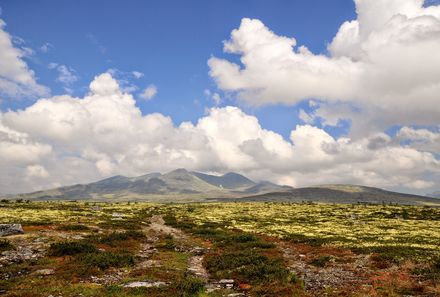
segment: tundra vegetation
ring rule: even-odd
[[[26,234],[9,236],[0,240],[0,296],[124,296],[264,296],[440,296],[440,209],[420,206],[374,205],[352,205],[297,203],[211,203],[185,204],[62,202],[40,202],[18,203],[0,202],[0,223],[21,223]]]

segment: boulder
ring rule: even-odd
[[[155,287],[159,287],[167,285],[167,283],[160,281],[138,281],[136,282],[132,282],[125,285],[123,286],[126,288],[135,288],[144,287],[148,288]]]
[[[0,237],[19,234],[24,234],[23,228],[22,228],[21,224],[0,224]]]
[[[35,271],[35,274],[42,276],[45,276],[52,275],[56,272],[52,269],[42,269]]]

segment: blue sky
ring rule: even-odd
[[[138,93],[149,84],[155,84],[159,91],[153,101],[138,100],[138,105],[144,113],[158,112],[171,116],[176,123],[190,120],[194,122],[205,113],[205,108],[214,105],[203,92],[207,89],[218,93],[216,86],[208,74],[207,60],[212,56],[227,56],[231,59],[239,59],[236,55],[223,54],[222,41],[228,39],[231,31],[238,26],[243,17],[260,19],[270,28],[281,35],[294,36],[300,44],[306,44],[314,53],[325,53],[327,45],[345,20],[355,18],[354,2],[347,0],[332,2],[323,0],[317,1],[134,1],[123,2],[112,0],[100,1],[1,1],[3,19],[6,23],[9,34],[22,38],[27,46],[35,50],[36,54],[26,59],[30,68],[34,70],[40,84],[50,87],[53,95],[64,93],[63,85],[56,81],[57,72],[48,68],[48,64],[54,62],[73,68],[78,79],[71,87],[74,96],[82,96],[88,89],[88,85],[95,75],[114,68],[124,72],[139,71],[145,74],[140,80],[127,75],[131,82],[139,87]],[[257,116],[263,127],[276,131],[287,137],[298,122],[298,106],[272,106],[256,108],[241,104],[246,111]],[[22,108],[33,102],[28,100],[9,100],[1,105],[2,110]],[[41,53],[37,49],[47,42],[52,45],[47,53]],[[239,104],[233,98],[224,101],[223,105]]]
[[[0,169],[0,192],[29,191],[96,180],[118,174],[132,176],[158,171],[163,172],[179,168],[219,174],[234,170],[256,180],[265,180],[297,187],[317,184],[340,183],[361,184],[414,193],[428,193],[440,189],[440,57],[440,1],[398,0],[218,1],[43,1],[0,0]]]

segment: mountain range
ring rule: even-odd
[[[87,184],[80,184],[24,194],[15,196],[23,199],[40,200],[136,200],[163,201],[197,201],[206,198],[235,198],[272,192],[282,192],[294,189],[287,186],[280,186],[266,181],[260,182],[255,182],[240,174],[231,172],[220,176],[211,175],[198,172],[189,171],[185,169],[177,169],[166,174],[156,173],[152,173],[136,177],[114,176],[100,181]]]
[[[8,198],[17,198],[33,200],[82,200],[105,201],[137,201],[174,202],[205,201],[274,201],[297,202],[306,201],[330,203],[391,203],[415,205],[440,205],[440,199],[387,191],[379,188],[351,185],[323,185],[311,187],[299,188],[278,185],[267,181],[256,182],[240,174],[231,172],[220,176],[191,171],[184,169],[178,169],[164,174],[158,173],[151,173],[136,177],[128,177],[119,175],[88,184],[80,184],[35,192],[16,195]]]

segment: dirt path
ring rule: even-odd
[[[162,216],[158,215],[156,215],[152,217],[151,216],[149,228],[150,229],[155,232],[161,234],[170,235],[174,237],[174,239],[179,240],[188,240],[188,236],[178,229],[165,225],[165,222]]]
[[[150,224],[149,228],[156,233],[161,234],[169,235],[173,236],[178,245],[178,249],[181,250],[190,252],[192,255],[188,262],[188,270],[191,274],[204,280],[208,282],[209,278],[209,274],[203,266],[203,261],[204,257],[205,249],[199,246],[187,235],[180,230],[166,225],[164,220],[162,216],[156,215],[150,219]]]

